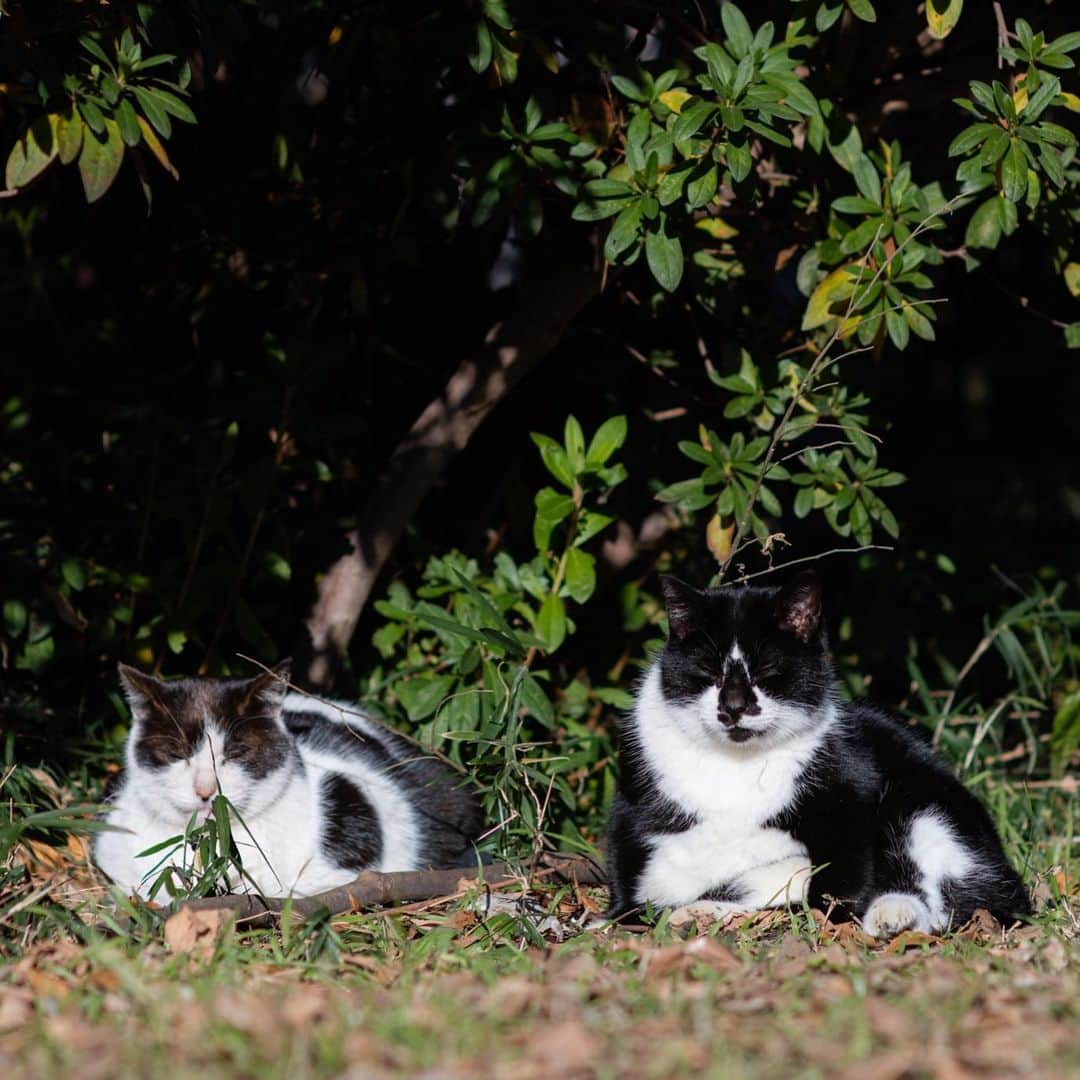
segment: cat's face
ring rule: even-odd
[[[832,678],[821,623],[821,590],[815,574],[803,572],[781,588],[734,588],[699,591],[669,576],[662,581],[670,628],[669,639],[660,659],[661,689],[667,710],[686,734],[703,743],[754,747],[774,744],[807,731],[817,723],[830,692]]]
[[[138,785],[144,802],[160,817],[186,822],[194,812],[200,822],[208,815],[214,795],[225,794],[240,814],[261,812],[279,791],[274,779],[291,765],[295,749],[282,721],[281,712],[288,676],[288,662],[252,679],[187,678],[165,681],[120,664],[119,673],[132,710],[133,724],[126,755],[130,782]]]

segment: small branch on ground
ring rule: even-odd
[[[479,884],[497,885],[516,880],[551,879],[581,885],[604,885],[605,879],[602,868],[597,861],[585,855],[573,853],[544,853],[534,860],[535,869],[527,874],[519,867],[506,863],[497,863],[484,866],[387,873],[362,871],[352,883],[309,897],[300,897],[291,899],[267,898],[255,895],[235,895],[189,900],[181,906],[196,911],[218,910],[231,911],[247,926],[268,924],[289,905],[294,916],[309,917],[327,909],[331,914],[344,914],[366,907],[429,900],[455,894],[460,881],[475,881]]]

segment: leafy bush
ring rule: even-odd
[[[470,7],[344,4],[5,3],[0,4],[0,138],[7,158],[0,233],[11,271],[0,284],[15,378],[0,404],[0,589],[4,694],[25,756],[85,756],[84,736],[115,754],[127,718],[110,673],[119,656],[158,670],[239,671],[304,643],[314,597],[365,528],[377,537],[391,580],[378,603],[345,605],[354,685],[364,702],[481,779],[499,844],[591,841],[611,785],[612,721],[662,619],[649,582],[657,569],[734,582],[834,550],[850,554],[849,616],[836,640],[848,687],[863,691],[855,671],[882,671],[899,697],[908,677],[898,639],[942,622],[918,653],[948,668],[978,618],[999,604],[981,568],[1004,555],[1047,580],[1062,563],[1068,465],[1052,446],[1022,476],[1044,483],[1021,510],[996,476],[1014,467],[1012,424],[963,475],[933,445],[979,412],[962,394],[927,428],[884,443],[889,416],[922,417],[944,360],[1006,341],[994,386],[1036,383],[1018,417],[1068,417],[1067,370],[1052,350],[1080,345],[1075,61],[1080,39],[1064,6],[1026,5],[992,50],[992,14],[955,1],[924,6],[806,0],[678,8],[488,0]],[[978,689],[995,697],[1010,677],[1029,702],[994,717],[998,737],[1027,722],[1028,767],[1065,769],[1075,754],[1075,683],[1065,618],[1052,647],[1036,634],[1027,653],[1056,655],[1033,692],[1015,655]],[[389,521],[403,489],[420,509],[404,536]],[[546,486],[523,431],[563,427],[562,441],[536,435]],[[478,401],[459,389],[480,370],[491,395]],[[968,555],[959,589],[950,552]],[[423,424],[433,406],[456,422]],[[871,600],[884,581],[895,600]]]

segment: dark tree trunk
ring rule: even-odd
[[[465,447],[475,430],[507,394],[558,344],[569,324],[601,289],[602,275],[598,269],[574,268],[530,287],[510,317],[493,327],[478,353],[462,361],[438,397],[430,401],[394,451],[369,496],[357,528],[348,534],[350,551],[333,562],[319,583],[317,599],[306,622],[307,636],[298,649],[297,677],[310,688],[326,691],[332,687],[338,667],[381,570],[402,533],[450,461]]]

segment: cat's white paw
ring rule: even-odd
[[[701,924],[722,923],[734,915],[744,913],[747,909],[744,905],[723,901],[700,900],[673,909],[669,919],[669,925],[676,928],[695,923]]]
[[[804,854],[782,859],[751,869],[737,878],[736,882],[745,897],[746,907],[753,909],[801,904],[806,898],[812,870],[808,856]]]
[[[884,893],[872,900],[862,918],[863,931],[876,938],[890,938],[905,930],[912,929],[931,934],[933,930],[931,914],[925,903],[917,896],[907,893]]]

